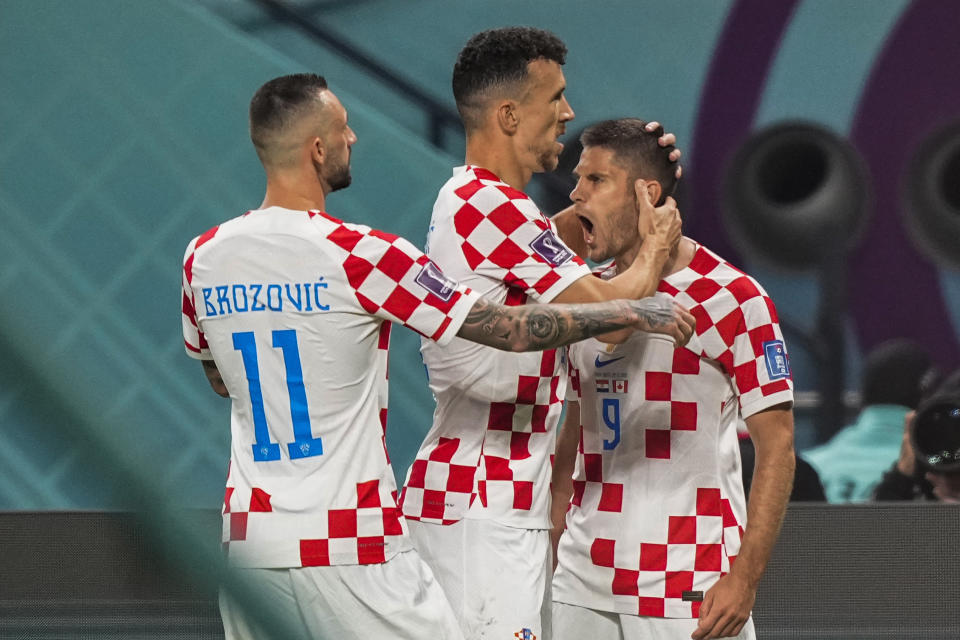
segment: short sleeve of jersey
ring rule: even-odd
[[[193,239],[188,245],[184,257],[182,276],[182,325],[185,349],[187,354],[191,357],[202,360],[213,360],[212,356],[203,333],[199,327],[195,310],[194,297],[191,287],[193,258],[195,250],[198,245],[209,233]]]
[[[707,351],[720,351],[719,355],[713,354],[731,375],[740,400],[741,412],[744,418],[777,404],[793,401],[792,380],[788,357],[774,304],[757,282],[748,276],[741,274],[722,286],[731,295],[715,295],[703,303],[709,314],[709,328],[700,336]],[[701,328],[698,316],[698,334]],[[688,291],[697,287],[696,282]]]
[[[479,295],[445,275],[429,258],[403,238],[359,225],[352,225],[338,222],[338,226],[326,237],[344,252],[342,264],[347,280],[361,306],[366,312],[386,320],[400,323],[443,346],[455,336]]]
[[[540,302],[548,302],[576,280],[590,273],[589,268],[559,238],[549,222],[526,194],[498,181],[493,174],[476,169],[477,178],[455,189],[456,207],[453,222],[463,255],[469,267],[478,274],[520,289]]]

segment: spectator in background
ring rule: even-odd
[[[862,502],[870,500],[881,477],[892,461],[896,460],[901,446],[904,418],[910,410],[915,409],[924,393],[933,388],[937,375],[928,353],[912,340],[898,339],[880,344],[868,353],[864,366],[862,384],[862,409],[854,422],[840,431],[829,441],[802,454],[818,473],[829,503]]]
[[[951,374],[931,395],[920,402],[917,410],[906,414],[902,433],[900,455],[890,470],[885,473],[874,494],[874,499],[884,501],[907,500],[932,500],[946,502],[960,502],[960,421],[960,369]],[[930,451],[948,453],[937,460],[931,460]],[[921,441],[928,454],[917,452],[915,446]],[[917,428],[926,432],[917,438]]]

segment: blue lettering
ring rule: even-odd
[[[291,292],[291,286],[288,282],[285,286],[287,300],[299,311],[303,310],[302,309],[302,305],[301,290],[299,283],[295,285],[296,293],[297,293],[296,300],[292,297]]]
[[[213,316],[217,315],[215,307],[211,304],[210,299],[213,292],[211,288],[206,287],[202,289],[207,316]]]
[[[241,284],[234,284],[232,291],[232,296],[235,312],[246,312],[248,309],[248,302],[246,296],[246,287]],[[243,305],[241,309],[240,301],[243,300]],[[240,293],[238,298],[238,292]]]
[[[278,284],[269,284],[267,286],[268,296],[267,305],[271,311],[282,311],[281,286]],[[276,294],[276,305],[274,307],[272,295],[275,290]]]
[[[331,308],[328,304],[322,304],[320,301],[320,288],[327,289],[328,287],[328,283],[321,281],[324,279],[321,277],[320,282],[314,283],[314,299],[318,310],[327,311]]]
[[[306,311],[312,311],[310,291],[310,284],[305,282],[303,286],[306,294],[305,296],[306,304]]]
[[[251,306],[251,311],[262,311],[266,309],[266,308],[261,302],[258,307],[258,298],[259,294],[262,289],[262,284],[251,284],[250,286],[253,291],[253,300]]]
[[[216,286],[217,296],[217,301],[219,305],[219,312],[221,315],[225,313],[233,313],[230,305],[230,301],[227,296],[228,292],[228,286]],[[226,312],[224,312],[224,305],[226,305]]]

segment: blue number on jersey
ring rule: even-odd
[[[323,451],[321,438],[313,438],[296,334],[296,330],[273,330],[272,335],[272,347],[281,349],[284,358],[286,381],[289,396],[294,442],[287,444],[290,458],[295,459],[321,455]],[[252,446],[254,461],[277,460],[281,458],[279,445],[271,442],[265,414],[262,390],[260,383],[256,344],[253,332],[235,332],[233,336],[234,349],[240,350],[247,377],[254,423],[255,442]]]
[[[612,441],[604,439],[603,446],[605,450],[613,450],[620,442],[621,433],[620,416],[620,400],[617,398],[604,398],[602,402],[602,417],[606,426],[613,431],[614,437]]]

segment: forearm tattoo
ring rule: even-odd
[[[631,328],[664,332],[674,321],[671,303],[663,300],[650,298],[638,301],[618,300],[600,303],[573,305],[534,304],[509,307],[497,304],[481,298],[473,306],[458,334],[463,338],[500,349],[514,351],[528,351],[554,348],[600,334]]]

